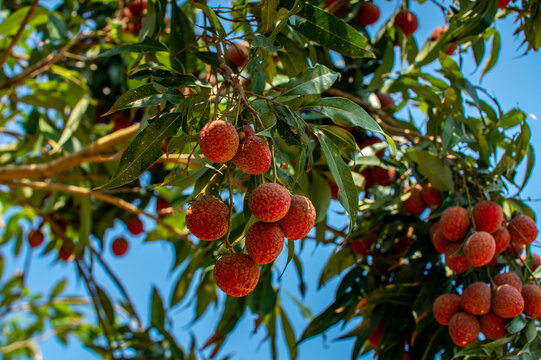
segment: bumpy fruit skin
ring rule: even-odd
[[[225,235],[228,229],[229,209],[227,205],[220,200],[215,198],[205,198],[193,202],[186,212],[186,225],[192,234],[201,240],[210,241],[216,240]]]
[[[255,132],[253,128],[249,125],[243,125],[243,132],[245,133],[245,137],[254,136],[255,136]]]
[[[414,216],[419,216],[426,208],[427,204],[423,201],[421,193],[422,189],[418,183],[414,188],[409,190],[409,195],[403,203],[403,207],[405,211]]]
[[[499,7],[501,9],[506,8],[508,5],[510,1],[511,0],[499,0],[498,8]]]
[[[395,106],[394,100],[393,99],[389,94],[385,93],[377,93],[376,96],[377,96],[380,103],[380,106],[381,110],[384,110],[392,108]]]
[[[381,186],[388,186],[392,184],[393,180],[396,176],[396,171],[393,169],[387,169],[377,166],[372,168],[372,178],[376,184],[380,185]]]
[[[276,183],[264,183],[255,188],[251,194],[248,203],[250,209],[253,215],[259,220],[265,222],[275,222],[283,218],[288,213],[291,202],[291,196],[286,188]]]
[[[144,229],[142,221],[140,220],[138,216],[132,216],[126,220],[126,224],[129,231],[134,235],[138,235],[144,232]]]
[[[431,241],[433,245],[437,252],[441,254],[445,253],[446,248],[449,242],[448,241],[443,235],[440,229],[437,229],[431,238]]]
[[[239,137],[236,128],[231,123],[221,120],[215,120],[205,125],[201,131],[199,137],[199,145],[204,156],[211,161],[219,163],[226,162],[233,158],[239,148]]]
[[[364,256],[370,253],[370,250],[372,246],[377,239],[377,237],[375,236],[370,236],[370,237],[353,240],[351,243],[351,247],[352,251],[359,255]]]
[[[278,223],[265,223],[260,221],[255,223],[247,230],[245,243],[247,252],[256,263],[261,264],[266,264],[275,260],[280,254],[284,245],[284,234]]]
[[[494,313],[499,316],[503,318],[512,318],[521,314],[524,308],[524,300],[521,294],[517,289],[507,283],[502,285],[498,286],[492,297],[492,301],[491,308]]]
[[[128,241],[124,238],[123,237],[119,237],[114,240],[112,244],[112,251],[115,256],[119,257],[125,255],[128,249],[129,245]]]
[[[442,294],[434,301],[433,306],[433,311],[434,317],[439,324],[444,325],[448,325],[450,320],[453,315],[460,311],[460,296],[456,294]]]
[[[413,34],[417,29],[418,25],[418,21],[417,16],[413,13],[407,10],[402,10],[396,16],[394,21],[397,26],[402,30],[405,36],[409,36]]]
[[[271,152],[266,142],[261,138],[257,136],[249,136],[241,143],[236,154],[233,158],[233,163],[242,171],[248,174],[255,175],[263,174],[270,168],[271,160]]]
[[[491,260],[495,254],[495,247],[496,249],[495,241],[491,234],[487,232],[482,231],[478,231],[471,235],[466,241],[464,245],[464,255],[471,265],[478,267],[488,264]]]
[[[488,339],[495,340],[505,337],[507,334],[505,327],[507,323],[507,320],[500,317],[492,312],[490,312],[480,317],[480,330]]]
[[[44,239],[44,237],[43,233],[39,230],[32,229],[28,234],[28,242],[31,248],[34,248],[39,246],[43,243]]]
[[[479,322],[476,317],[470,314],[463,312],[459,312],[452,316],[449,322],[449,334],[453,342],[458,346],[463,347],[477,340],[480,330],[480,326]]]
[[[532,318],[536,318],[541,317],[541,289],[538,285],[534,284],[528,284],[523,287],[521,293],[523,297],[524,301],[524,308],[523,313]]]
[[[538,232],[536,225],[533,219],[526,215],[519,215],[513,218],[509,224],[508,229],[511,235],[511,241],[516,244],[529,245],[536,239]]]
[[[501,227],[504,217],[503,210],[500,205],[494,202],[490,201],[481,201],[475,205],[472,211],[473,220],[477,231],[485,231],[489,233],[492,233],[496,231]]]
[[[253,291],[258,282],[260,273],[258,265],[255,262],[249,255],[239,253],[223,255],[216,263],[213,272],[215,281],[218,287],[227,294],[234,297],[241,297],[246,295]]]
[[[361,141],[361,142],[359,146],[362,154],[362,150],[373,145],[381,143],[383,141],[379,138],[374,136],[370,136]],[[385,153],[385,148],[384,148],[377,151],[376,154],[377,157],[383,157]],[[366,155],[369,152],[365,152]]]
[[[316,216],[316,212],[314,207],[310,200],[306,197],[301,195],[292,195],[289,209],[286,215],[278,222],[284,233],[285,237],[291,240],[297,240],[306,236],[315,224]]]
[[[425,203],[430,206],[433,206],[438,207],[441,205],[442,201],[442,196],[440,191],[432,186],[431,184],[426,184],[428,185],[423,186],[421,193],[422,198]]]
[[[363,3],[360,7],[356,17],[360,25],[365,26],[370,25],[374,23],[379,19],[380,15],[380,10],[378,6],[371,2]]]
[[[462,309],[473,315],[482,315],[486,314],[490,311],[491,303],[491,289],[486,283],[482,282],[474,282],[465,288],[461,296],[460,301],[460,305]]]
[[[496,246],[495,251],[496,255],[501,253],[507,249],[511,240],[511,236],[509,231],[505,228],[503,227],[499,227],[501,228],[496,231],[495,231],[492,235],[495,241]]]
[[[469,229],[470,225],[470,219],[467,210],[463,208],[458,206],[454,206],[449,208],[445,210],[441,217],[440,222],[441,230],[444,236],[450,241],[456,241],[460,240],[465,236]]]
[[[461,273],[464,272],[470,268],[470,264],[463,254],[459,255],[453,255],[458,252],[461,247],[461,243],[456,242],[452,242],[447,245],[444,253],[446,265],[453,271],[457,273]]]
[[[508,284],[514,287],[520,292],[522,289],[522,282],[519,276],[514,272],[505,272],[498,274],[493,278],[494,284],[498,285]]]

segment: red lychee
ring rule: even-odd
[[[538,232],[536,225],[533,219],[526,215],[519,215],[512,219],[508,226],[508,229],[511,235],[511,241],[515,244],[529,245],[536,239]]]
[[[127,252],[129,245],[128,241],[124,238],[120,237],[115,239],[112,243],[112,251],[114,255],[118,257],[122,256]]]
[[[442,231],[438,229],[434,234],[431,239],[431,241],[433,245],[437,252],[442,254],[445,253],[445,250],[448,244],[448,240],[443,236]]]
[[[316,216],[316,211],[311,201],[307,197],[300,195],[292,195],[289,209],[286,215],[281,219],[278,222],[284,233],[285,237],[291,240],[297,240],[306,236],[315,224]]]
[[[113,131],[117,132],[116,131],[129,127],[131,124],[129,117],[124,114],[119,114],[113,118],[114,126]]]
[[[500,317],[492,312],[490,312],[480,317],[480,331],[484,334],[487,339],[496,340],[505,337],[507,333],[505,329],[506,323],[507,325],[507,320]]]
[[[33,229],[29,231],[28,236],[28,242],[31,248],[33,248],[37,247],[42,244],[44,240],[44,236],[42,232],[38,230]]]
[[[396,16],[394,21],[397,26],[402,30],[405,36],[409,36],[413,34],[417,30],[418,24],[418,20],[416,15],[408,10],[401,10]]]
[[[227,47],[227,56],[229,60],[231,60],[239,69],[244,64],[249,54],[248,48],[247,48],[246,44],[242,43],[243,44],[233,44]]]
[[[495,241],[496,246],[495,251],[496,254],[499,254],[506,250],[509,245],[511,238],[511,236],[507,228],[501,227],[496,232],[492,233],[492,235]]]
[[[215,198],[204,198],[193,202],[186,212],[186,226],[193,235],[202,240],[211,241],[215,240],[225,235],[228,229],[229,213],[229,209],[227,205],[220,200]]]
[[[438,41],[444,34],[448,29],[448,26],[440,26],[436,28],[435,28],[431,34],[429,38],[430,41]]]
[[[147,0],[135,0],[128,3],[128,7],[131,13],[131,15],[136,16],[136,17],[141,15],[147,8]]]
[[[466,241],[464,245],[464,255],[471,265],[478,267],[488,264],[491,260],[495,254],[495,241],[491,234],[487,232],[482,231],[478,231],[471,235]]]
[[[387,186],[391,185],[396,175],[396,171],[393,169],[387,169],[377,166],[376,166],[372,168],[372,177],[375,183],[381,186]]]
[[[511,0],[499,0],[498,8],[499,7],[501,9],[506,8]]]
[[[160,216],[164,216],[165,214],[163,213],[165,209],[169,208],[170,204],[168,201],[162,198],[157,198],[156,205],[156,213]]]
[[[253,128],[249,125],[243,125],[243,131],[245,135],[245,138],[251,136],[255,136],[256,134]]]
[[[434,301],[433,306],[433,311],[434,317],[439,324],[444,325],[448,325],[451,317],[456,313],[460,311],[460,296],[456,294],[442,294]]]
[[[354,240],[351,243],[351,247],[352,251],[359,255],[364,256],[370,253],[370,250],[377,238],[376,236],[372,236],[368,237]]]
[[[259,221],[255,223],[247,230],[245,243],[247,252],[256,263],[261,264],[266,264],[275,260],[280,254],[284,245],[284,234],[278,223],[265,223]]]
[[[470,264],[463,254],[455,255],[461,248],[461,243],[455,242],[450,242],[447,246],[444,253],[445,259],[445,263],[453,272],[460,273],[464,272],[470,268]]]
[[[492,297],[492,302],[491,307],[493,312],[497,315],[504,318],[512,318],[521,314],[524,308],[524,300],[520,292],[516,288],[511,285],[507,284],[503,284],[498,286],[494,293]]]
[[[73,260],[75,257],[74,253],[75,245],[70,241],[64,241],[61,246],[59,250],[59,256],[62,260],[67,262]]]
[[[361,141],[361,142],[359,146],[362,154],[363,152],[362,150],[373,145],[382,143],[382,140],[379,138],[374,136],[370,136]],[[385,148],[379,150],[374,154],[378,157],[383,157],[385,153]],[[363,153],[368,155],[368,152]]]
[[[430,183],[422,187],[421,195],[423,200],[427,205],[432,206],[438,207],[441,205],[442,201],[442,196],[440,191],[432,186]]]
[[[458,346],[463,347],[477,340],[480,330],[480,326],[479,322],[476,317],[470,314],[463,312],[458,312],[452,316],[449,322],[449,334],[453,342]]]
[[[384,326],[383,322],[380,322],[376,327],[370,336],[368,340],[371,346],[375,349],[378,347],[381,341],[383,336]]]
[[[377,93],[376,96],[377,96],[380,103],[380,108],[383,110],[389,109],[394,107],[395,105],[393,98],[388,94],[386,93]]]
[[[520,292],[522,289],[522,282],[519,276],[514,272],[502,272],[504,273],[497,274],[493,279],[495,285],[499,285],[508,284],[514,287]]]
[[[459,206],[455,206],[449,208],[445,210],[441,217],[440,222],[440,227],[443,234],[449,241],[456,241],[460,240],[465,236],[469,229],[470,225],[470,219],[467,210]]]
[[[462,309],[473,315],[482,315],[486,314],[490,311],[491,303],[491,289],[486,283],[482,282],[474,282],[465,288],[460,298],[460,305]]]
[[[367,191],[374,186],[374,181],[372,175],[372,171],[373,167],[367,167],[367,168],[361,171],[360,174],[363,176],[364,180],[364,190]]]
[[[541,288],[536,284],[528,284],[523,287],[521,293],[523,297],[524,301],[524,311],[523,309],[524,314],[532,318],[536,318],[541,317]]]
[[[364,3],[360,6],[356,17],[360,25],[365,26],[370,25],[374,23],[379,19],[380,15],[380,10],[378,6],[371,2],[366,2],[368,3]]]
[[[199,137],[199,145],[204,156],[211,161],[219,163],[226,162],[233,159],[239,148],[239,137],[236,128],[231,123],[221,120],[216,120],[206,124],[201,131]]]
[[[135,216],[132,216],[126,220],[126,224],[129,231],[134,235],[138,235],[144,232],[144,229],[142,221],[140,220],[138,216],[134,215]]]
[[[291,202],[291,197],[287,189],[281,185],[276,183],[264,183],[255,188],[250,195],[248,203],[250,209],[253,215],[259,220],[265,222],[275,222],[283,218],[289,210]]]
[[[334,8],[334,10],[330,12],[337,16],[342,16],[346,14],[348,10],[347,6],[345,4],[343,5],[338,6],[340,7]],[[326,6],[327,8],[331,6],[333,3],[337,1],[338,0],[325,0]],[[349,0],[345,2],[349,2]]]
[[[490,201],[481,201],[475,205],[472,211],[473,218],[475,227],[477,231],[485,231],[489,233],[492,233],[498,230],[502,224],[504,217],[503,210],[500,205],[494,202]]]
[[[439,228],[440,224],[438,220],[437,222],[433,223],[430,228],[429,231],[429,236],[432,240],[432,238],[437,230],[439,230]]]
[[[215,281],[218,287],[228,295],[236,297],[241,297],[246,295],[253,291],[258,282],[260,273],[258,266],[250,256],[241,253],[225,254],[217,260],[213,272]]]
[[[248,174],[255,175],[263,174],[270,168],[271,160],[271,154],[270,149],[265,140],[257,136],[249,136],[241,143],[236,154],[233,159],[233,163],[242,171]]]
[[[532,271],[535,271],[541,264],[541,255],[533,253],[532,254]]]
[[[419,216],[426,208],[427,204],[423,201],[421,193],[422,187],[418,184],[414,187],[409,189],[409,195],[403,203],[403,207],[405,211],[414,216]]]

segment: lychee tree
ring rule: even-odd
[[[498,64],[501,39],[495,24],[503,18],[514,18],[525,56],[541,47],[541,2],[533,0],[510,1],[398,1],[390,13],[380,10],[383,1],[234,1],[228,4],[200,1],[63,1],[54,10],[36,1],[3,2],[0,27],[0,134],[0,201],[3,216],[0,245],[0,353],[7,359],[39,356],[39,341],[53,335],[64,342],[70,334],[104,358],[173,359],[215,357],[240,320],[248,314],[257,314],[256,331],[266,332],[275,358],[278,332],[284,336],[292,359],[304,342],[340,323],[350,325],[341,338],[353,338],[352,359],[371,351],[380,359],[540,359],[541,257],[532,250],[538,234],[533,210],[519,197],[536,163],[527,113],[520,108],[505,109],[465,71],[463,59],[470,58],[483,76]],[[129,256],[129,233],[168,245],[175,254],[172,270],[183,269],[174,281],[169,300],[153,287],[148,322],[140,318],[126,287],[102,254],[109,249],[117,256]],[[282,252],[299,273],[299,286],[304,296],[303,264],[299,257],[307,241],[333,248],[329,257],[321,260],[319,286],[339,278],[336,293],[326,309],[305,323],[302,333],[295,334],[284,305],[280,274],[285,270],[274,261]],[[25,281],[31,262],[21,272],[3,273],[4,264],[16,257],[30,258],[33,252],[69,263],[88,292],[80,297],[64,296],[65,281],[57,278],[50,294],[33,293]],[[172,313],[188,296],[198,320],[211,305],[224,302],[213,334],[181,345],[172,331]],[[446,20],[426,41],[416,37],[422,6],[438,6]],[[327,211],[332,201],[339,202],[348,221],[339,229]],[[129,231],[108,243],[104,240],[119,218]],[[113,298],[97,273],[96,267],[112,281],[122,297]],[[310,298],[295,299],[301,310]]]

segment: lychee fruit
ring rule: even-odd
[[[384,326],[383,322],[380,322],[376,327],[369,337],[368,342],[369,340],[370,345],[375,349],[378,347],[383,337]]]
[[[541,255],[533,253],[532,256],[532,271],[535,271],[541,264]]]
[[[505,337],[507,334],[505,327],[508,321],[500,317],[492,312],[490,312],[480,317],[480,330],[488,339],[495,340]]]
[[[537,318],[541,316],[541,290],[537,284],[528,284],[523,287],[521,293],[524,300],[524,311],[523,309],[524,314],[532,318]]]
[[[359,147],[361,151],[366,148],[376,144],[382,143],[382,140],[379,138],[374,136],[370,136],[361,141]],[[377,151],[376,154],[377,157],[383,157],[385,153],[385,148],[384,148]]]
[[[141,16],[141,15],[147,8],[147,0],[134,0],[128,3],[128,7],[132,15],[138,17],[136,16]]]
[[[372,168],[372,178],[376,184],[380,185],[381,186],[388,186],[392,184],[392,180],[396,177],[396,170],[392,169],[387,169],[377,166],[376,166]]]
[[[284,245],[284,234],[278,223],[266,223],[259,221],[255,223],[247,230],[245,243],[247,252],[256,263],[261,264],[266,264],[275,260],[280,254]]]
[[[378,6],[371,2],[366,2],[368,3],[364,3],[360,6],[356,17],[360,25],[365,26],[370,25],[374,23],[379,19],[380,15],[380,10]]]
[[[227,47],[227,56],[229,60],[231,60],[239,69],[244,64],[249,54],[248,49],[244,43],[242,44],[233,44]]]
[[[499,316],[505,318],[512,318],[521,314],[524,308],[524,300],[520,292],[516,288],[511,285],[507,284],[503,284],[498,286],[494,293],[492,297],[492,301],[491,308],[494,313]]]
[[[459,206],[455,206],[449,208],[444,211],[441,217],[440,222],[440,228],[444,236],[450,241],[456,241],[460,240],[465,236],[469,229],[470,225],[470,219],[467,210]]]
[[[374,180],[372,176],[372,167],[368,167],[360,172],[364,179],[364,190],[367,191],[374,186]]]
[[[433,311],[434,317],[439,324],[444,325],[448,325],[451,317],[456,313],[460,311],[460,296],[456,294],[442,294],[434,301],[433,306]]]
[[[432,238],[437,230],[439,230],[439,228],[440,224],[438,220],[437,222],[433,223],[430,228],[429,231],[429,237]]]
[[[526,215],[518,215],[512,219],[508,226],[508,229],[511,235],[511,241],[516,244],[529,245],[536,239],[538,232],[536,225],[533,219]]]
[[[30,247],[33,248],[40,246],[43,242],[44,241],[44,237],[43,233],[39,230],[37,230],[33,229],[29,231],[28,236],[28,242]]]
[[[286,188],[279,184],[275,183],[264,183],[255,188],[250,195],[248,203],[250,209],[253,215],[259,220],[265,222],[275,222],[283,218],[289,210],[291,202],[291,196]]]
[[[233,159],[239,148],[239,137],[236,128],[231,123],[221,120],[216,120],[206,124],[201,131],[199,137],[199,145],[204,156],[211,161],[219,163],[226,162]]]
[[[499,0],[498,7],[501,9],[506,8],[511,0]]]
[[[62,260],[67,262],[73,260],[75,257],[74,253],[75,247],[75,245],[70,241],[64,241],[61,246],[59,250],[59,256]]]
[[[475,205],[472,211],[473,218],[475,227],[477,231],[485,231],[489,233],[492,233],[498,230],[502,224],[504,217],[503,210],[500,205],[494,202],[490,201],[481,201]]]
[[[509,245],[511,238],[510,232],[506,228],[502,227],[500,227],[497,231],[492,233],[493,238],[494,238],[496,246],[495,251],[496,254],[499,254],[506,250]]]
[[[292,195],[289,209],[286,215],[281,219],[278,222],[284,233],[285,237],[291,240],[297,240],[306,236],[315,224],[316,216],[316,211],[311,201],[307,197],[300,195]]]
[[[433,245],[437,252],[441,254],[445,253],[445,250],[448,244],[448,240],[443,236],[442,231],[438,229],[431,238],[431,241]]]
[[[470,264],[464,255],[465,254],[455,254],[461,249],[461,243],[455,242],[450,242],[447,246],[444,255],[445,259],[445,263],[453,272],[460,273],[464,272],[470,268]]]
[[[440,26],[436,28],[435,28],[431,34],[429,38],[430,41],[438,41],[445,33],[448,29],[448,26]]]
[[[346,14],[348,10],[347,6],[346,5],[342,5],[337,8],[333,9],[335,10],[331,12],[337,16],[342,16]],[[338,0],[325,0],[326,6],[326,7],[330,7],[333,3],[337,1]]]
[[[156,212],[158,215],[159,216],[164,216],[164,210],[170,207],[170,203],[166,200],[162,198],[157,198],[156,205]]]
[[[118,257],[122,256],[127,252],[129,245],[128,241],[124,238],[120,237],[115,239],[112,243],[112,251],[114,255]]]
[[[134,235],[138,235],[144,232],[144,229],[143,224],[139,217],[134,215],[135,216],[132,216],[126,220],[126,224],[129,231]]]
[[[495,253],[495,241],[492,235],[487,232],[481,231],[477,231],[470,236],[466,241],[464,245],[464,255],[471,265],[478,267],[485,265],[489,263],[493,257]]]
[[[423,200],[427,205],[432,206],[438,207],[441,205],[442,201],[442,197],[441,193],[438,189],[434,188],[430,183],[422,187],[421,194]]]
[[[217,260],[213,272],[215,281],[218,287],[228,295],[236,297],[241,297],[246,295],[253,291],[258,282],[260,273],[258,265],[255,262],[250,256],[241,253],[225,254]]]
[[[215,198],[204,198],[193,202],[186,212],[186,226],[193,235],[202,240],[211,241],[218,239],[224,235],[225,235],[228,229],[229,213],[229,209],[227,205],[220,200]]]
[[[403,203],[403,207],[405,211],[414,216],[419,216],[426,208],[427,204],[423,201],[421,193],[422,187],[418,184],[414,187],[409,189],[409,195]]]
[[[479,322],[476,317],[470,314],[463,312],[458,312],[452,316],[449,322],[449,334],[453,342],[458,346],[463,347],[477,340],[480,330],[480,326]]]
[[[251,136],[255,136],[256,134],[253,128],[249,125],[243,125],[243,131],[245,135],[245,138]]]
[[[508,284],[514,287],[520,292],[522,289],[522,282],[519,276],[514,272],[504,272],[499,274],[498,274],[493,278],[494,284],[500,286],[498,285]]]
[[[474,282],[465,288],[460,298],[460,302],[461,308],[471,314],[476,315],[484,315],[490,311],[491,303],[491,289],[486,283],[482,282]]]
[[[408,10],[401,10],[396,16],[394,22],[397,26],[401,29],[405,36],[409,36],[413,34],[417,30],[418,24],[418,19],[415,14]]]
[[[384,110],[392,108],[395,106],[394,100],[393,99],[389,94],[385,93],[377,93],[376,96],[377,96],[380,103],[380,106],[381,110]]]
[[[370,250],[377,238],[376,236],[369,236],[369,237],[353,240],[351,243],[351,247],[352,251],[359,255],[364,256],[370,253]]]
[[[236,154],[233,158],[233,162],[239,169],[245,173],[253,175],[257,175],[265,173],[270,168],[271,160],[271,151],[265,140],[257,136],[248,136],[240,145]]]

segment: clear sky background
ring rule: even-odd
[[[144,236],[133,236],[129,238],[130,248],[126,257],[116,258],[110,252],[110,242],[120,234],[128,234],[123,223],[117,222],[116,226],[108,231],[105,241],[106,247],[104,256],[126,285],[138,311],[147,323],[152,284],[156,285],[165,299],[170,299],[170,290],[181,269],[171,272],[173,249],[169,244],[159,242],[143,243]],[[502,49],[497,66],[485,76],[481,85],[499,100],[505,111],[517,106],[537,116],[541,117],[541,54],[532,52],[523,57],[524,48],[519,48],[522,38],[513,36],[515,25],[510,17],[506,20],[498,20],[496,25],[502,36]],[[337,280],[328,282],[322,289],[317,290],[317,284],[323,264],[328,258],[334,247],[321,245],[316,248],[314,242],[308,240],[300,256],[303,263],[307,292],[304,303],[316,315],[333,301]],[[75,278],[76,269],[73,263],[56,262],[54,254],[40,256],[43,247],[33,253],[31,269],[27,279],[29,288],[36,292],[48,293],[57,280],[65,277],[68,281],[67,294],[86,294],[84,284]],[[225,343],[219,355],[234,354],[234,359],[270,359],[270,348],[268,342],[261,343],[266,334],[263,325],[257,334],[252,334],[255,315],[248,313]],[[189,345],[191,332],[195,333],[201,345],[213,333],[222,309],[210,308],[198,322],[192,324],[192,306],[185,300],[168,314],[176,326],[172,332],[183,346]],[[354,341],[331,341],[344,331],[339,325],[327,333],[326,339],[320,336],[301,343],[298,359],[348,359]],[[294,266],[290,265],[283,275],[280,285],[285,308],[298,338],[306,325],[296,306],[285,295],[286,290],[299,299],[298,279]],[[41,343],[44,360],[99,359],[93,353],[81,347],[76,339],[71,339],[67,349],[53,338]],[[419,17],[419,28],[414,36],[421,44],[427,39],[434,28],[444,24],[444,18],[437,6],[430,2],[420,6],[413,2],[412,9]],[[541,199],[541,170],[535,165],[530,181],[523,192],[523,198]],[[369,27],[370,34],[374,34],[401,2],[374,0],[382,10],[382,16],[376,24]],[[537,150],[541,149],[541,124],[531,116],[528,120],[532,130],[532,142]],[[22,263],[29,249],[26,245],[19,258],[6,257],[8,273],[22,268]],[[471,54],[465,54],[466,73],[474,84],[479,84],[480,71],[475,72]],[[347,219],[338,214],[342,208],[335,201],[328,213],[334,226],[345,224]],[[98,271],[96,277],[113,296],[118,296],[118,292],[107,278]],[[280,334],[278,342],[278,357],[283,360],[289,357],[284,340]],[[282,272],[288,252],[284,251],[277,262],[277,271]],[[536,213],[541,213],[541,202],[528,203]],[[144,219],[145,226],[148,230],[154,224]],[[540,252],[538,241],[534,252]],[[148,209],[155,208],[152,202]],[[10,254],[9,248],[3,255]]]

